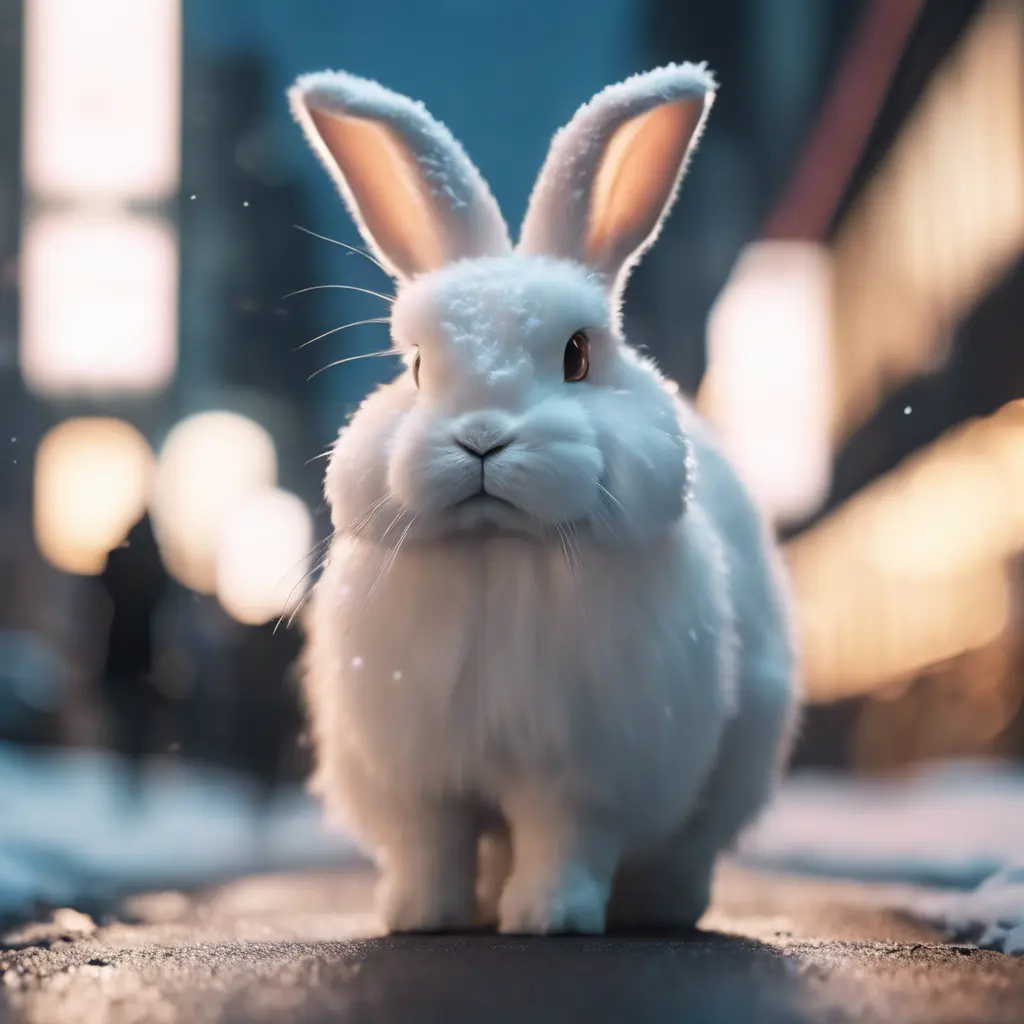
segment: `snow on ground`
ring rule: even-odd
[[[740,859],[751,865],[872,881],[903,883],[921,888],[900,897],[900,909],[939,924],[952,935],[1008,952],[1024,953],[1024,771],[1007,765],[962,763],[945,765],[904,780],[870,780],[810,775],[789,780],[761,821],[743,839]]]
[[[80,906],[121,892],[160,888],[190,888],[246,874],[347,864],[359,858],[347,839],[324,830],[317,806],[299,789],[283,792],[261,811],[250,786],[231,774],[165,759],[146,775],[140,807],[133,807],[124,786],[125,770],[114,755],[97,751],[68,750],[33,752],[0,743],[0,916],[30,914],[37,903]],[[811,775],[788,779],[771,808],[741,843],[741,860],[753,866],[904,885],[899,908],[945,927],[951,935],[1010,952],[1024,952],[1024,771],[992,765],[958,764],[903,780],[871,781]]]
[[[134,806],[126,789],[124,769],[115,756],[101,751],[67,749],[38,753],[0,743],[0,915],[29,913],[35,901],[56,905],[80,903],[123,891],[154,887],[190,887],[246,873],[346,863],[356,856],[351,844],[323,829],[317,806],[299,790],[281,793],[263,811],[249,785],[228,773],[192,766],[170,759],[156,762],[144,781],[139,806]]]

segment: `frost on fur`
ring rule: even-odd
[[[766,802],[792,728],[794,696],[790,616],[772,542],[749,497],[693,409],[621,336],[617,305],[626,271],[657,233],[711,104],[714,82],[702,66],[682,65],[638,76],[598,94],[555,138],[531,201],[519,247],[513,252],[493,199],[456,141],[416,103],[353,76],[330,73],[302,78],[292,92],[292,107],[371,245],[400,279],[390,318],[394,344],[407,355],[406,371],[368,397],[335,443],[324,484],[335,531],[327,563],[313,593],[304,679],[318,766],[315,786],[329,813],[356,831],[381,868],[380,910],[391,930],[459,929],[494,917],[504,932],[600,932],[610,924],[692,926],[706,908],[715,859]],[[567,345],[586,344],[586,373],[565,372]]]

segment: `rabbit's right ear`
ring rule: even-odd
[[[689,157],[696,144],[715,95],[715,81],[704,65],[685,64],[662,67],[606,88],[585,105],[554,138],[529,203],[519,242],[521,252],[574,259],[595,270],[613,293],[620,291],[629,269],[654,240],[673,201]]]
[[[406,279],[464,257],[507,254],[512,251],[507,229],[497,204],[480,174],[447,129],[429,115],[423,105],[368,80],[340,72],[323,72],[300,77],[288,93],[291,110],[339,189],[366,242],[393,276]]]

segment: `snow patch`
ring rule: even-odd
[[[262,806],[248,782],[227,772],[201,768],[170,759],[158,760],[143,780],[137,805],[126,789],[124,764],[110,753],[88,750],[29,751],[0,743],[0,915],[31,914],[35,905],[67,906],[120,893],[155,888],[189,888],[247,873],[329,866],[361,860],[348,839],[326,830],[316,803],[298,787],[282,792]]]
[[[868,780],[822,775],[797,776],[788,780],[763,818],[742,838],[740,859],[755,866],[917,887],[896,898],[899,909],[942,927],[952,937],[1010,953],[1024,953],[1024,770],[1003,764],[958,763],[940,766],[912,778],[897,780]]]

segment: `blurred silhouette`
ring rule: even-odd
[[[109,595],[112,606],[103,684],[111,730],[111,747],[127,759],[128,774],[125,781],[132,799],[137,801],[145,759],[158,749],[160,727],[166,719],[168,698],[155,684],[153,623],[155,614],[167,590],[169,578],[161,559],[148,513],[132,527],[124,543],[110,552],[101,579]]]
[[[298,760],[297,738],[302,728],[302,715],[295,675],[295,664],[301,649],[302,635],[298,629],[276,628],[276,621],[257,626],[239,626],[233,660],[232,721],[234,733],[231,744],[234,765],[250,776],[256,784],[258,806],[263,810],[281,784],[297,781],[304,774]]]

